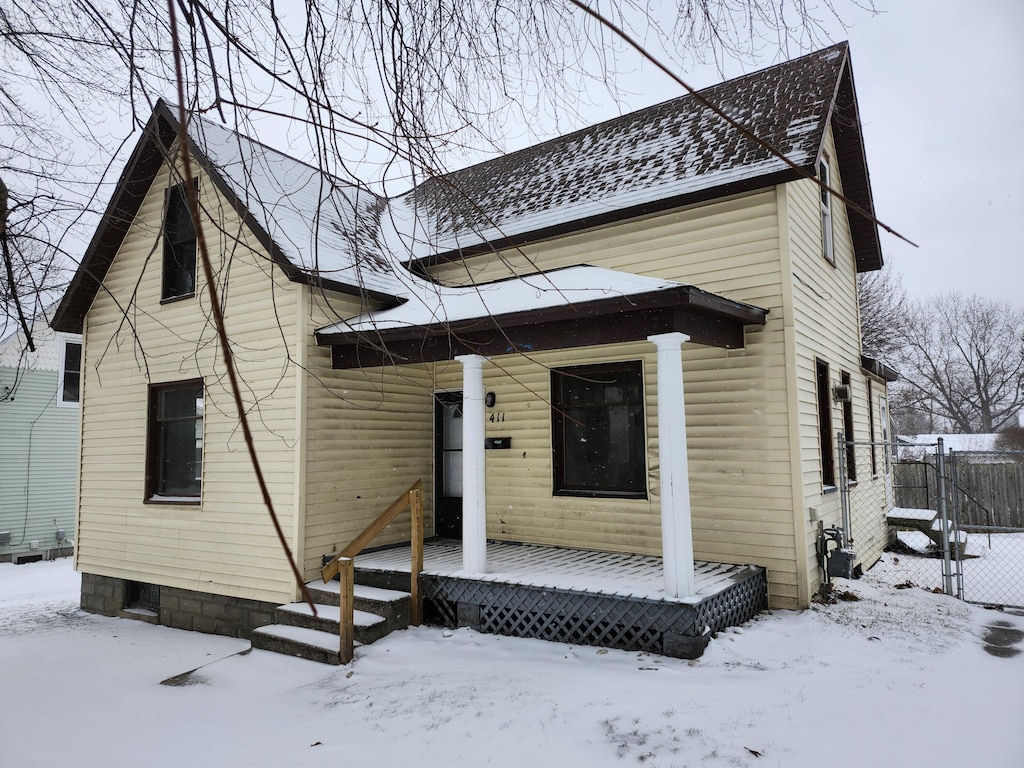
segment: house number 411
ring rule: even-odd
[[[505,422],[505,416],[504,412],[498,412],[496,413],[491,413],[489,416],[489,421],[492,423],[501,422]]]

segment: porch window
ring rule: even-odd
[[[184,183],[167,189],[165,205],[163,267],[161,300],[165,301],[189,297],[195,294],[196,274],[196,232],[189,206],[187,188]]]
[[[835,467],[833,446],[831,412],[831,390],[829,378],[829,364],[819,359],[816,362],[816,380],[820,452],[823,487],[835,489]]]
[[[645,446],[642,369],[640,361],[594,365],[552,370],[552,410],[554,477],[554,491],[558,494],[591,496],[646,497],[646,451]]]
[[[147,485],[146,502],[199,503],[201,486],[204,397],[202,380],[190,381],[150,387],[148,435]]]

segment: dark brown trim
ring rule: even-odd
[[[860,361],[862,369],[866,372],[876,376],[889,383],[899,380],[900,376],[899,372],[885,363],[875,359],[866,355],[861,355]]]
[[[553,308],[551,312],[524,313],[477,319],[467,323],[439,324],[411,329],[383,330],[375,333],[339,334],[321,338],[318,343],[333,345],[332,366],[339,369],[449,360],[460,354],[478,354],[490,356],[603,345],[642,340],[651,335],[676,331],[688,334],[694,343],[727,348],[742,348],[745,343],[745,324],[764,324],[766,311],[759,310],[758,323],[745,323],[740,319],[698,310],[681,301],[671,305],[624,309],[620,298],[593,303],[602,304],[605,311],[578,311],[574,316],[565,316],[566,307]]]

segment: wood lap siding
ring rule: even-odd
[[[83,368],[87,396],[81,407],[83,456],[77,566],[85,572],[247,598],[289,600],[295,589],[258,489],[219,358],[215,330],[207,317],[208,300],[200,268],[196,297],[160,305],[161,255],[160,226],[165,188],[174,183],[166,169],[155,180],[87,316]],[[282,526],[293,538],[298,522],[294,498],[297,435],[294,400],[301,372],[288,358],[295,355],[300,332],[294,307],[299,286],[287,281],[206,180],[200,180],[202,205],[211,212],[218,225],[204,224],[216,272],[230,275],[230,287],[222,299],[260,460]],[[144,504],[148,384],[178,381],[202,376],[205,387],[202,505]],[[127,323],[118,305],[127,308]]]
[[[486,281],[535,271],[585,263],[686,283],[770,310],[766,327],[748,329],[746,349],[729,351],[687,344],[683,349],[695,556],[700,559],[768,565],[772,603],[792,607],[799,601],[793,531],[793,495],[787,426],[789,417],[776,192],[772,189],[528,246],[523,253],[505,252],[500,260],[485,256],[441,267],[436,274],[450,282]],[[520,357],[498,357],[485,367],[485,388],[499,397],[494,411],[506,413],[504,424],[487,424],[487,436],[512,436],[511,451],[487,451],[488,536],[501,539],[654,554],[661,554],[659,478],[655,447],[657,436],[655,350],[652,343],[641,343]],[[633,359],[644,359],[648,456],[648,500],[552,498],[550,420],[547,365],[556,366]]]

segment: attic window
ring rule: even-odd
[[[76,341],[65,340],[62,345],[58,388],[58,402],[63,405],[78,405],[80,398],[80,373],[82,344]]]
[[[196,230],[191,216],[186,185],[180,184],[168,189],[165,202],[163,267],[161,300],[166,301],[189,297],[195,294],[196,274]]]
[[[819,179],[823,186],[819,188],[821,200],[822,246],[824,258],[834,266],[835,262],[833,239],[833,229],[831,205],[831,193],[825,188],[831,186],[830,168],[828,155],[823,155],[819,162]]]

